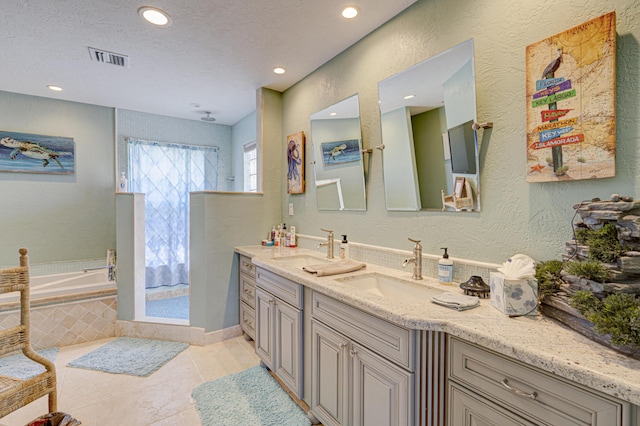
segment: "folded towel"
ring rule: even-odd
[[[359,262],[349,260],[343,261],[335,262],[312,265],[304,266],[303,269],[308,272],[314,274],[317,276],[326,276],[339,274],[352,272],[360,270],[366,268],[366,264]]]
[[[454,293],[448,292],[437,296],[432,297],[432,302],[440,305],[461,311],[473,308],[479,305],[479,298],[476,296],[470,296]]]

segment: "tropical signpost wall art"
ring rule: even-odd
[[[73,138],[0,131],[0,172],[34,173],[45,174],[62,174],[67,175],[75,173],[75,143]]]
[[[299,194],[304,193],[305,189],[304,166],[305,136],[303,131],[301,131],[287,136],[287,192],[290,194]]]
[[[526,50],[527,148],[527,182],[542,182],[605,178],[615,176],[615,158],[616,144],[615,111],[616,41],[615,12],[612,12],[528,46]]]

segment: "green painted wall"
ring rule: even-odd
[[[115,194],[116,180],[114,170],[114,111],[110,108],[0,91],[0,129],[6,131],[69,137],[74,139],[76,156],[76,173],[72,175],[57,175],[10,173],[0,173],[0,222],[3,227],[0,248],[0,266],[16,266],[18,261],[18,247],[28,247],[31,264],[96,258],[106,257],[107,250],[115,247]]]
[[[442,203],[441,191],[443,188],[448,195],[448,188],[451,184],[447,185],[447,172],[445,168],[444,150],[442,140],[442,133],[446,131],[446,121],[443,107],[412,116],[412,125],[416,158],[416,166],[418,174],[421,204],[423,209],[442,209]]]
[[[257,144],[263,147],[264,193],[225,193],[201,192],[192,194],[190,215],[191,227],[190,256],[190,276],[191,284],[190,320],[192,326],[203,327],[207,331],[213,331],[231,327],[239,322],[238,267],[237,257],[234,253],[234,246],[259,244],[271,226],[280,221],[280,178],[283,173],[284,149],[280,150],[282,137],[281,126],[281,94],[268,89],[263,89],[258,91],[258,104],[263,112],[257,116]]]
[[[381,152],[375,149],[368,165],[367,190],[368,212],[317,212],[312,189],[301,195],[286,195],[285,180],[281,181],[283,222],[296,225],[299,233],[321,236],[320,227],[334,229],[336,234],[347,233],[352,241],[410,250],[411,246],[406,237],[422,238],[425,253],[439,254],[439,247],[448,246],[452,256],[500,263],[515,253],[526,253],[539,260],[560,258],[566,240],[571,239],[572,204],[595,197],[608,198],[612,192],[640,197],[639,141],[640,77],[639,70],[640,9],[635,0],[560,2],[548,0],[498,0],[481,2],[469,0],[421,0],[283,93],[283,134],[310,130],[310,114],[356,93],[360,96],[361,121],[364,145],[371,148],[381,143],[377,90],[377,82],[470,38],[474,38],[478,121],[494,121],[494,129],[482,132],[480,154],[482,213],[390,212],[385,211]],[[612,11],[617,11],[617,162],[615,178],[569,182],[530,184],[526,182],[525,124],[525,46]],[[287,204],[294,203],[295,216],[288,217]],[[313,180],[308,177],[308,188],[313,189]]]

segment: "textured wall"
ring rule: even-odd
[[[261,113],[257,117],[257,145],[264,147],[263,165],[264,193],[227,193],[199,192],[191,194],[190,287],[191,294],[190,321],[192,326],[203,327],[207,332],[224,329],[238,324],[238,276],[239,272],[237,258],[234,254],[234,247],[240,245],[258,244],[266,235],[267,231],[279,220],[280,212],[279,178],[283,172],[283,158],[280,151],[281,129],[281,94],[268,89],[258,90],[258,103]]]
[[[112,109],[103,107],[5,92],[0,92],[0,130],[68,137],[74,138],[76,154],[76,173],[72,175],[50,175],[15,173],[0,173],[0,223],[2,227],[0,242],[0,266],[17,266],[19,247],[28,247],[31,263],[97,258],[106,257],[107,249],[115,247],[115,188],[113,143],[114,139],[114,115]]]
[[[282,203],[283,221],[297,226],[300,233],[320,236],[320,226],[349,234],[350,240],[408,250],[412,247],[406,237],[421,238],[426,253],[438,254],[438,247],[448,246],[452,256],[500,263],[513,253],[526,253],[539,260],[558,258],[571,234],[572,204],[595,197],[606,198],[613,192],[639,197],[640,171],[638,164],[640,78],[638,73],[640,25],[640,11],[635,0],[532,1],[528,0],[421,0],[285,92],[283,96],[283,135],[302,130],[310,136],[309,115],[355,93],[359,93],[363,139],[366,148],[381,144],[377,91],[378,81],[470,38],[474,38],[478,121],[494,121],[494,129],[484,132],[480,154],[482,213],[400,212],[385,212],[381,153],[375,150],[368,164],[367,188],[368,212],[319,212],[316,208],[310,167],[307,162],[307,192],[303,195],[288,195],[282,179]],[[617,11],[617,87],[617,162],[615,178],[572,182],[529,184],[525,181],[525,47],[530,44],[611,11]],[[295,217],[287,216],[287,203],[294,203]],[[311,145],[307,144],[308,159]]]

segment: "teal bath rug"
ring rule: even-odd
[[[22,380],[28,379],[46,371],[44,366],[29,359],[21,353],[19,354],[0,358],[0,375],[7,376]],[[58,348],[49,348],[47,349],[35,351],[51,361],[54,361],[58,353]]]
[[[69,363],[68,366],[119,374],[124,374],[147,377],[188,347],[189,345],[185,343],[156,340],[124,337],[120,337]]]
[[[203,426],[244,426],[248,425],[267,426],[307,426],[311,424],[306,415],[281,387],[265,368],[257,366],[238,373],[223,377],[203,384],[194,389],[192,393]]]

